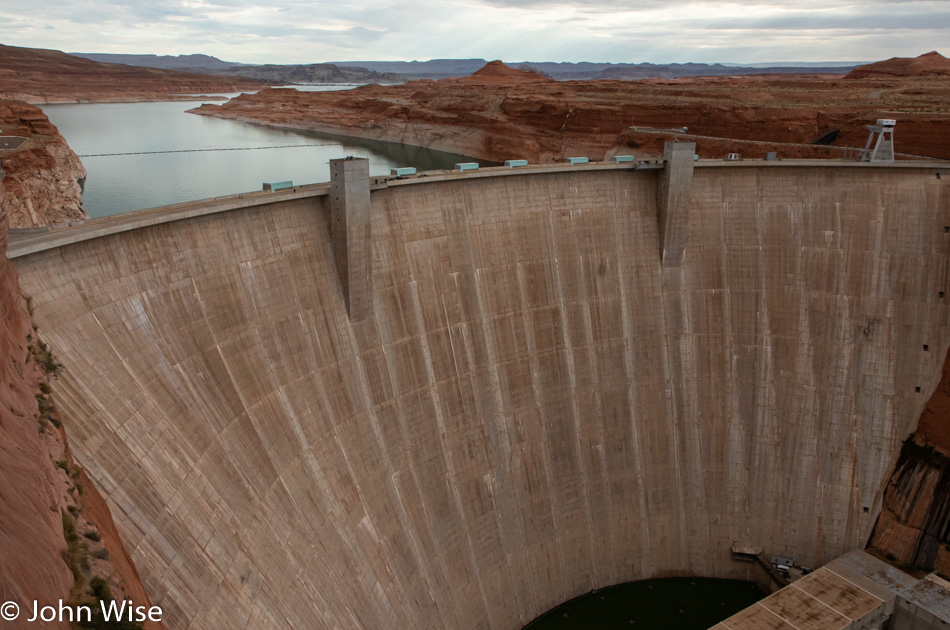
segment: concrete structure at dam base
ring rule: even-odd
[[[901,447],[938,382],[950,339],[950,164],[925,162],[698,161],[694,163],[554,165],[491,169],[394,180],[349,176],[340,187],[321,185],[186,204],[13,236],[9,249],[43,337],[66,367],[53,392],[76,458],[100,488],[145,585],[171,630],[233,628],[486,628],[516,630],[558,604],[598,587],[655,577],[691,575],[751,579],[754,565],[732,559],[733,548],[757,548],[817,568],[866,543],[880,509],[883,490]],[[330,199],[332,189],[366,199],[370,202]]]
[[[828,630],[943,630],[950,624],[950,583],[933,573],[922,579],[916,579],[861,550],[855,550],[838,558],[713,627],[711,630],[793,630],[805,628]]]

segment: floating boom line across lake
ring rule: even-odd
[[[78,156],[79,158],[125,156],[138,155],[166,154],[177,153],[202,152],[233,151],[258,150],[295,148],[312,147],[337,146],[335,143],[325,143],[321,144],[285,145],[274,146],[252,147],[212,148],[151,151],[110,153],[92,154],[82,154]]]

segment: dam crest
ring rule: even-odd
[[[328,185],[202,202],[15,237],[8,251],[35,306],[40,331],[66,368],[54,392],[76,458],[100,488],[152,600],[165,610],[168,628],[518,628],[559,603],[603,585],[677,575],[748,578],[749,565],[731,560],[732,546],[761,548],[817,567],[866,542],[876,518],[888,475],[939,376],[950,341],[947,300],[950,253],[950,193],[947,163],[696,162],[685,195],[664,195],[667,169],[622,165],[550,166],[370,182],[366,222],[347,225],[371,247],[361,255],[371,296],[347,299]],[[658,205],[674,213],[661,232]]]

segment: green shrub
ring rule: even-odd
[[[76,531],[75,522],[71,516],[66,512],[62,512],[62,522],[64,533],[64,537],[67,543],[72,546],[74,542],[78,544],[79,537]],[[75,506],[70,506],[70,508],[75,508]]]
[[[61,373],[63,366],[59,363],[46,343],[41,340],[37,340],[37,344],[28,344],[28,351],[38,363],[43,371],[50,376],[56,377]]]
[[[57,378],[64,366],[57,361],[51,351],[50,352],[47,348],[40,359],[40,367],[46,374]]]
[[[92,613],[90,622],[84,621],[76,625],[77,630],[142,630],[141,624],[125,621],[116,621],[106,622],[103,618],[101,606],[92,606]],[[89,581],[89,591],[92,597],[99,602],[108,602],[113,600],[111,589],[107,581],[97,576],[93,576]]]
[[[112,598],[111,588],[106,580],[98,576],[95,576],[90,579],[89,587],[90,585],[91,592],[94,597],[99,600],[111,600]]]
[[[90,572],[88,543],[80,541],[73,518],[63,510],[62,519],[67,548],[63,550],[62,557],[73,575],[74,581],[68,602],[70,606],[111,601],[113,597],[107,580],[97,576],[93,576],[87,580],[87,576]],[[125,621],[115,621],[105,622],[100,605],[90,605],[92,611],[91,620],[78,623],[73,626],[76,630],[143,630],[142,624]],[[92,553],[93,557],[104,559],[108,558],[108,551],[103,548]]]

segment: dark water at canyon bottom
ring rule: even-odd
[[[553,609],[526,626],[524,630],[705,630],[763,598],[764,594],[754,584],[742,581],[707,578],[661,578],[627,583],[609,587],[580,596]]]

